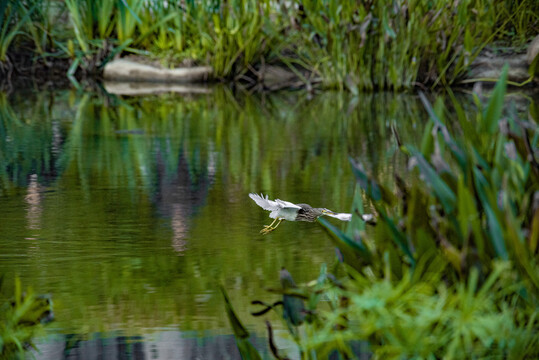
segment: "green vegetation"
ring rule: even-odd
[[[189,63],[212,65],[218,79],[258,81],[263,77],[265,64],[286,65],[308,85],[321,82],[324,87],[347,88],[354,92],[360,90],[409,88],[418,83],[429,85],[453,85],[467,70],[472,61],[485,46],[500,42],[520,46],[536,34],[539,27],[539,4],[534,0],[512,1],[469,0],[448,2],[443,0],[381,1],[312,1],[240,0],[224,1],[214,0],[169,2],[137,0],[68,0],[64,2],[47,0],[0,0],[0,62],[5,72],[11,68],[10,58],[25,52],[36,60],[60,58],[71,63],[68,73],[72,77],[77,71],[99,73],[105,63],[118,54],[145,54],[166,64]]]
[[[49,297],[34,295],[29,288],[26,293],[22,292],[20,278],[15,278],[15,293],[13,298],[9,299],[0,298],[0,358],[5,359],[24,359],[25,350],[33,346],[32,339],[41,328],[41,324],[52,320],[52,304]],[[0,291],[2,285],[3,275],[0,279]]]
[[[533,201],[538,190],[536,153],[538,138],[536,107],[532,104],[529,117],[503,103],[505,87],[501,81],[485,106],[478,98],[472,106],[454,96],[449,101],[421,99],[431,116],[427,125],[420,100],[405,94],[321,94],[311,99],[304,93],[234,98],[227,88],[215,88],[213,93],[184,99],[168,95],[122,100],[66,91],[57,100],[46,93],[0,97],[0,136],[10,140],[0,143],[2,195],[13,226],[7,229],[21,241],[4,241],[6,251],[27,256],[24,267],[9,254],[1,265],[10,272],[19,271],[39,284],[49,284],[53,278],[61,327],[83,335],[124,327],[145,329],[181,323],[182,329],[222,328],[226,314],[217,296],[201,301],[197,296],[210,293],[223,269],[234,268],[234,274],[223,281],[237,310],[233,317],[246,321],[245,309],[273,308],[286,315],[286,325],[305,357],[322,358],[335,350],[344,354],[361,350],[387,359],[404,353],[408,357],[460,358],[462,354],[489,355],[511,358],[535,358],[537,346],[537,206]],[[248,282],[267,283],[282,264],[301,282],[312,276],[297,260],[297,253],[317,265],[330,259],[332,252],[312,249],[315,232],[298,224],[265,243],[253,239],[252,231],[234,225],[236,220],[257,218],[250,208],[232,204],[222,199],[242,199],[247,189],[263,187],[287,199],[302,199],[298,192],[331,188],[339,195],[320,195],[319,204],[327,204],[323,196],[331,196],[338,210],[349,204],[354,188],[345,172],[352,168],[360,186],[355,193],[354,208],[361,212],[365,206],[378,211],[378,225],[369,228],[356,216],[344,232],[325,224],[344,264],[321,270],[319,278],[306,286],[273,289],[284,305],[259,303],[250,308],[247,301],[265,296]],[[163,224],[176,209],[154,195],[180,188],[203,192],[208,205],[180,218],[181,230],[196,240],[185,253],[180,243],[171,243],[172,230]],[[27,182],[35,173],[40,203],[26,208],[14,205],[33,189]],[[211,175],[218,186],[206,190],[210,162],[217,171]],[[237,323],[235,330],[248,352],[248,335]],[[39,231],[31,230],[32,211],[39,212]],[[202,306],[208,307],[204,320],[191,315]],[[253,256],[248,260],[230,249],[242,248]],[[207,256],[210,247],[227,256]],[[282,357],[285,351],[274,344],[275,353]],[[171,248],[185,256],[170,256]],[[222,244],[227,231],[233,234]],[[351,167],[347,155],[354,159]]]
[[[432,108],[425,96],[420,94],[431,120],[426,128],[419,148],[401,142],[398,131],[394,131],[395,140],[407,157],[411,174],[417,181],[403,181],[403,173],[396,172],[396,194],[368,173],[360,163],[351,160],[358,187],[353,210],[356,215],[363,212],[363,193],[379,215],[373,236],[365,233],[365,225],[357,215],[344,233],[325,219],[318,219],[339,250],[339,262],[331,272],[323,267],[318,279],[303,288],[283,286],[283,315],[304,358],[326,358],[334,352],[349,358],[357,356],[359,348],[377,358],[395,358],[446,359],[494,357],[516,359],[536,358],[539,354],[539,264],[538,260],[539,218],[539,165],[536,160],[539,137],[538,121],[521,119],[514,110],[502,118],[506,81],[506,70],[485,106],[476,98],[477,109],[468,115],[457,101],[452,101],[457,120],[453,130],[446,126],[447,109],[439,99]],[[287,296],[303,300],[304,306],[287,307]],[[290,311],[305,321],[291,323]],[[532,107],[531,115],[537,117],[536,109]],[[304,323],[302,332],[294,329]],[[266,308],[278,308],[275,303]]]

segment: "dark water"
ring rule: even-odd
[[[350,211],[355,185],[348,157],[361,161],[369,171],[391,187],[393,170],[406,166],[397,152],[392,126],[404,142],[419,143],[426,115],[415,95],[384,94],[354,96],[329,92],[310,97],[302,92],[252,96],[215,87],[210,94],[186,96],[164,95],[122,99],[103,95],[65,91],[0,94],[0,272],[5,275],[4,294],[12,293],[16,275],[36,292],[52,294],[56,320],[47,327],[47,335],[39,340],[37,359],[79,358],[210,358],[219,353],[224,358],[238,358],[218,286],[223,283],[241,319],[252,332],[258,347],[266,354],[264,319],[251,317],[251,300],[276,301],[276,296],[265,289],[278,286],[279,269],[285,266],[300,284],[315,279],[323,263],[330,265],[336,260],[330,240],[318,224],[284,222],[275,232],[263,237],[258,231],[272,220],[248,198],[248,192],[262,192],[274,197],[344,212]],[[276,315],[268,315],[278,332],[285,328]]]

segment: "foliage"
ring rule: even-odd
[[[422,93],[421,98],[431,119],[426,129],[419,149],[400,143],[398,131],[393,132],[402,152],[408,156],[410,173],[417,181],[406,182],[396,173],[397,200],[392,192],[367,173],[364,167],[352,160],[352,165],[358,184],[378,213],[378,220],[373,237],[366,236],[362,222],[353,224],[344,233],[322,219],[318,220],[328,232],[337,247],[341,266],[337,265],[332,274],[323,269],[319,278],[304,289],[282,289],[284,295],[302,298],[308,306],[300,312],[307,314],[303,337],[290,330],[304,358],[326,358],[336,352],[345,357],[356,357],[360,353],[371,354],[378,358],[453,358],[490,356],[517,359],[534,358],[539,355],[538,333],[539,271],[537,242],[539,223],[539,166],[536,161],[539,130],[534,122],[519,119],[515,112],[503,118],[507,68],[484,107],[477,98],[475,117],[468,115],[455,100],[452,104],[457,115],[456,129],[451,130],[445,125],[446,109],[439,100],[433,108]],[[363,209],[362,196],[355,196],[354,213],[359,216]]]
[[[297,32],[298,53],[304,56],[304,61],[317,71],[328,86],[346,86],[353,91],[362,90],[411,88],[415,82],[452,84],[459,77],[486,43],[495,19],[495,8],[487,1],[452,2],[448,5],[446,1],[368,1],[364,2],[331,0],[327,1],[301,1],[302,12],[298,21],[303,31]]]
[[[236,341],[237,346],[241,355],[242,359],[249,360],[253,360],[262,359],[255,347],[251,343],[249,340],[249,333],[237,316],[231,305],[228,295],[225,289],[221,287],[221,292],[225,302],[225,309],[231,326],[233,330]]]
[[[17,2],[2,0],[0,4],[0,62],[6,60],[7,52],[13,41],[31,39],[39,55],[69,58],[73,61],[68,75],[73,75],[78,68],[91,72],[99,70],[116,55],[125,52],[149,55],[168,65],[182,62],[212,65],[216,78],[255,81],[263,80],[265,64],[286,64],[307,84],[321,82],[326,87],[347,88],[352,91],[379,89],[406,89],[420,83],[435,86],[439,84],[450,85],[458,81],[484,46],[498,39],[514,39],[519,45],[527,40],[538,26],[537,5],[533,0],[495,2],[484,0],[452,1],[448,3],[442,0],[378,1],[303,1],[249,0],[217,1],[213,0],[172,2],[136,0],[68,0],[60,4],[47,0],[29,0]]]
[[[22,29],[26,26],[33,30],[33,26],[31,22],[31,16],[35,9],[35,5],[28,8],[21,2],[13,2],[9,0],[0,0],[0,64],[6,62],[8,50],[15,38],[23,33]]]
[[[497,22],[497,26],[502,28],[498,37],[502,41],[507,42],[510,38],[513,45],[520,45],[525,43],[535,36],[539,31],[539,2],[532,0],[522,0],[520,1],[504,1],[497,4],[498,17]]]
[[[431,258],[424,264],[429,271],[423,276],[407,271],[398,282],[390,280],[390,274],[385,278],[370,277],[349,270],[352,280],[346,281],[345,287],[329,287],[324,293],[326,300],[318,303],[318,320],[305,327],[306,336],[298,343],[305,353],[314,354],[311,358],[325,358],[335,350],[350,357],[357,356],[358,341],[363,341],[361,352],[371,354],[376,358],[417,358],[421,359],[436,358],[453,359],[488,356],[514,358],[536,357],[538,342],[536,312],[517,311],[509,305],[518,299],[508,263],[496,263],[494,270],[482,285],[478,285],[478,273],[474,269],[467,281],[449,285],[440,280],[440,258]]]
[[[20,278],[15,278],[15,293],[13,298],[4,302],[0,306],[0,358],[5,359],[13,359],[24,358],[24,351],[30,347],[35,347],[32,343],[32,339],[41,328],[41,324],[52,320],[52,303],[49,297],[34,295],[29,288],[26,293],[22,292]],[[1,288],[3,276],[0,280],[0,288]]]

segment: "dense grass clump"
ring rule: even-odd
[[[520,46],[536,34],[539,26],[539,5],[532,0],[495,2],[486,0],[448,1],[441,0],[379,1],[306,1],[244,0],[218,1],[214,0],[169,2],[137,0],[120,1],[110,0],[68,0],[61,2],[46,0],[1,1],[0,6],[0,63],[5,74],[13,70],[12,60],[22,52],[30,52],[35,60],[60,58],[70,62],[69,76],[78,71],[99,73],[104,64],[119,54],[141,54],[161,60],[166,65],[182,63],[212,65],[216,78],[233,80],[248,79],[257,81],[263,78],[265,64],[287,65],[306,85],[321,83],[326,87],[348,88],[352,91],[379,89],[405,89],[419,84],[432,85],[453,85],[466,72],[473,60],[484,47],[502,39],[505,44]]]

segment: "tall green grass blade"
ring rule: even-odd
[[[5,11],[6,11],[9,0],[0,0],[0,29],[2,29],[4,24],[4,19]]]
[[[388,205],[393,205],[396,200],[394,195],[383,186],[379,184],[367,174],[363,167],[360,163],[356,163],[351,157],[349,160],[352,166],[352,171],[355,176],[358,183],[363,189],[370,198],[374,201],[378,201],[382,200]]]
[[[358,214],[363,215],[364,211],[363,208],[363,204],[362,193],[360,185],[356,183],[355,187],[354,196],[352,206],[352,219],[348,224],[346,228],[346,234],[351,237],[365,229],[365,222],[361,217],[356,215]]]
[[[455,207],[456,201],[456,197],[453,191],[447,184],[436,172],[428,163],[420,152],[414,149],[413,148],[411,152],[415,161],[415,165],[418,166],[420,171],[425,177],[426,182],[430,185],[437,196],[440,200],[447,214],[451,213]]]
[[[408,239],[405,234],[400,231],[392,219],[387,215],[386,211],[379,206],[375,205],[377,211],[380,217],[387,226],[389,231],[391,234],[391,240],[396,244],[407,257],[411,265],[415,267],[416,260],[410,248]]]
[[[81,11],[80,4],[75,0],[65,0],[65,3],[69,11],[70,19],[72,23],[76,38],[80,47],[85,54],[89,54],[89,49],[88,40],[86,36],[85,31],[83,24]]]
[[[257,360],[261,359],[259,352],[255,348],[248,339],[249,337],[249,333],[237,316],[230,301],[227,293],[224,287],[220,286],[220,289],[225,302],[225,309],[234,334],[236,341],[237,346],[241,356],[245,360]]]
[[[339,248],[344,257],[346,263],[351,266],[357,269],[357,265],[356,264],[359,257],[364,265],[371,263],[372,256],[368,248],[363,243],[354,241],[327,220],[319,217],[318,221],[330,236],[335,246]]]
[[[494,134],[498,126],[504,104],[504,100],[506,89],[507,82],[508,64],[505,64],[502,70],[499,81],[497,83],[492,93],[484,113],[483,116],[483,130],[488,132],[490,134]]]
[[[137,12],[134,11],[134,9],[139,10],[143,3],[141,0],[133,0],[132,3],[133,1],[135,5],[134,6],[130,6],[130,4],[126,1],[128,0],[120,0],[121,2],[125,7],[131,14],[137,23],[142,23],[142,21],[138,15]]]
[[[7,20],[3,25],[0,35],[0,61],[6,61],[7,52],[12,42],[16,36],[22,34],[19,30],[29,22],[31,21],[31,15],[35,10],[38,4],[34,4],[33,6],[26,11],[24,9],[24,16],[17,22],[13,28],[9,29],[9,23],[13,14],[11,13],[15,11],[15,9],[11,7],[10,15]]]
[[[284,268],[282,268],[279,275],[280,279],[279,279],[284,293],[283,296],[283,317],[292,332],[292,326],[296,327],[301,325],[305,319],[305,308],[304,303],[302,299],[296,296],[285,293],[290,290],[296,289],[297,287],[290,273]]]
[[[143,33],[139,36],[137,38],[134,42],[134,45],[140,44],[140,43],[148,37],[149,37],[153,36],[154,32],[159,28],[168,22],[178,17],[180,13],[173,12],[160,19],[148,29]],[[132,39],[127,39],[130,40],[134,40]]]
[[[529,75],[533,78],[534,77],[539,76],[539,53],[537,53],[537,54],[530,65],[528,71]],[[0,25],[1,27],[1,23],[0,21]]]
[[[233,308],[231,304],[227,293],[225,289],[221,285],[220,289],[225,302],[225,309],[234,333],[236,337],[243,339],[248,338],[249,334],[248,332],[236,315]]]
[[[107,37],[111,35],[112,30],[114,22],[111,21],[114,13],[113,11],[115,8],[115,1],[107,0],[99,0],[95,2],[98,9],[97,13],[99,18],[97,19],[98,25],[99,35],[102,39]]]
[[[504,240],[502,228],[493,210],[489,204],[484,203],[483,206],[485,210],[487,216],[488,228],[491,235],[492,243],[497,255],[504,260],[508,260],[508,255]]]

